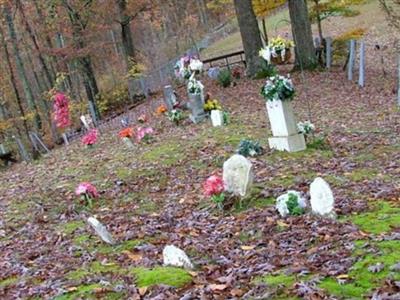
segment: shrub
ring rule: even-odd
[[[348,42],[353,39],[355,40],[359,39],[363,37],[366,31],[362,28],[355,28],[344,33],[337,37],[333,40],[333,47],[334,59],[337,60],[343,60],[347,57],[348,51]]]
[[[266,62],[263,62],[263,65],[261,70],[256,73],[255,78],[256,79],[262,79],[274,76],[277,74],[276,67],[273,65]]]
[[[221,70],[219,74],[217,79],[219,84],[223,87],[225,88],[230,86],[232,81],[232,76],[230,70],[226,69],[222,70]]]
[[[97,96],[97,102],[100,113],[108,112],[109,111],[113,111],[124,106],[129,100],[129,96],[127,87],[123,85],[121,85],[116,87],[110,91],[102,92]]]

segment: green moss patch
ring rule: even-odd
[[[369,180],[373,180],[378,174],[378,172],[376,170],[368,168],[360,168],[362,169],[357,169],[353,171],[350,173],[346,173],[345,176],[349,178],[351,180],[356,182],[360,181]]]
[[[361,299],[371,292],[376,288],[380,287],[387,278],[390,278],[394,280],[400,280],[400,272],[391,272],[389,268],[400,261],[400,241],[383,241],[374,243],[369,247],[362,247],[366,242],[360,242],[356,243],[356,250],[357,256],[360,256],[360,260],[353,265],[348,274],[351,281],[340,285],[335,278],[326,278],[318,285],[327,292],[327,294],[336,296],[342,299]],[[383,263],[384,267],[381,271],[374,273],[369,271],[368,268],[379,263]]]
[[[153,145],[152,149],[146,152],[142,155],[142,159],[145,161],[168,167],[176,165],[187,156],[185,154],[182,150],[182,148],[178,142],[169,141],[169,142],[163,144],[157,145]]]
[[[364,213],[352,216],[347,219],[351,221],[359,227],[363,231],[374,234],[378,234],[391,231],[392,228],[400,226],[400,208],[390,206],[389,203],[381,201],[376,204],[371,212]]]
[[[64,300],[81,299],[81,298],[85,299],[92,298],[93,294],[97,289],[101,288],[101,284],[92,284],[90,285],[84,285],[80,286],[75,289],[71,289],[71,292],[66,293],[62,295],[55,297],[54,300]]]
[[[0,288],[5,288],[9,286],[11,286],[15,284],[19,281],[19,278],[17,277],[11,277],[1,280],[0,281]]]
[[[59,226],[59,230],[64,233],[64,234],[69,235],[73,234],[77,229],[81,228],[85,228],[85,222],[81,220],[76,220],[78,221],[74,221],[68,222]]]
[[[157,267],[153,269],[141,268],[135,268],[130,272],[136,277],[136,283],[138,287],[148,287],[162,284],[178,288],[182,287],[188,284],[192,281],[192,277],[189,273],[182,269],[169,267]]]

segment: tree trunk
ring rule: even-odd
[[[17,36],[16,33],[13,18],[9,7],[5,6],[3,10],[4,17],[5,17],[8,29],[10,40],[13,46],[16,65],[18,74],[21,81],[25,96],[30,110],[34,111],[35,116],[34,117],[34,125],[36,130],[39,131],[41,128],[41,120],[39,115],[37,106],[35,102],[32,90],[29,83],[18,46]]]
[[[5,61],[10,75],[10,79],[13,90],[17,104],[18,109],[21,117],[22,117],[22,123],[26,137],[29,141],[29,128],[27,123],[26,118],[25,112],[22,104],[22,100],[16,84],[16,78],[13,67],[11,62],[10,55],[7,44],[4,38],[4,33],[2,28],[0,25],[0,33],[1,43],[4,53]]]
[[[133,42],[133,37],[130,25],[132,18],[129,14],[128,16],[127,7],[127,0],[117,0],[118,11],[119,17],[119,23],[121,27],[121,32],[123,51],[125,59],[126,69],[127,75],[134,63],[135,55],[135,50]],[[133,101],[135,92],[134,89],[134,84],[133,79],[128,77],[128,87],[129,97]]]
[[[247,76],[254,77],[261,68],[262,64],[262,60],[259,56],[259,51],[262,47],[262,44],[260,32],[257,20],[253,9],[251,0],[234,0],[235,9],[239,25],[244,49],[246,58]]]
[[[289,10],[292,26],[293,37],[294,39],[296,55],[295,62],[295,69],[312,69],[316,67],[316,59],[311,28],[311,26],[308,15],[307,3],[306,0],[289,0]]]
[[[21,0],[15,0],[16,4],[21,16],[21,20],[23,21],[25,28],[30,38],[37,53],[40,64],[44,74],[47,80],[48,88],[49,90],[54,84],[54,82],[49,69],[41,52],[40,49],[36,36],[32,29],[32,28],[29,23],[25,13],[24,8],[22,5]]]
[[[323,39],[322,26],[322,22],[320,12],[320,5],[319,0],[314,0],[316,11],[317,17],[316,15],[317,20],[317,24],[319,36],[321,44],[323,44]]]

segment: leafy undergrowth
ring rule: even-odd
[[[212,128],[208,121],[198,125],[185,121],[177,127],[162,116],[153,116],[154,110],[161,102],[153,99],[139,106],[133,115],[146,113],[156,133],[154,143],[137,145],[133,150],[126,149],[117,136],[118,129],[103,129],[98,144],[91,149],[83,148],[78,141],[59,149],[31,164],[17,164],[0,174],[0,299],[32,298],[85,299],[95,298],[112,299],[151,299],[158,295],[170,299],[182,297],[197,299],[248,299],[264,296],[277,299],[320,299],[334,297],[346,299],[368,297],[375,293],[396,293],[396,286],[390,283],[398,277],[390,268],[399,258],[398,214],[400,188],[396,180],[400,175],[399,111],[395,108],[390,83],[380,75],[380,70],[367,69],[367,85],[363,90],[344,80],[345,74],[336,66],[330,72],[306,73],[304,84],[299,73],[291,75],[298,90],[294,106],[299,120],[307,120],[309,116],[308,105],[318,134],[326,136],[324,142],[314,142],[308,150],[297,153],[285,153],[269,150],[266,142],[270,132],[264,103],[258,94],[262,81],[239,80],[234,88],[222,89],[204,77],[205,88],[230,112],[231,122],[227,127]],[[202,183],[211,173],[220,173],[224,161],[232,155],[242,139],[259,140],[266,151],[263,155],[253,159],[255,185],[251,195],[241,202],[236,202],[224,212],[218,211],[203,194]],[[338,220],[321,219],[308,215],[281,219],[275,210],[274,199],[289,189],[301,191],[308,197],[309,185],[316,176],[324,177],[333,189]],[[168,243],[184,249],[197,268],[191,272],[162,267],[162,250]],[[85,208],[74,194],[75,187],[82,181],[91,181],[101,194],[91,209]],[[119,242],[117,246],[109,246],[102,243],[84,220],[90,215],[94,215],[105,224]],[[376,273],[369,272],[367,268],[379,262],[384,263],[384,269]],[[290,70],[284,66],[280,73]],[[372,49],[368,57],[375,57]]]

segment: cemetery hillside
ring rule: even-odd
[[[296,300],[400,299],[400,2],[396,0],[108,0],[0,0],[0,299],[139,299],[168,300],[281,299]]]

